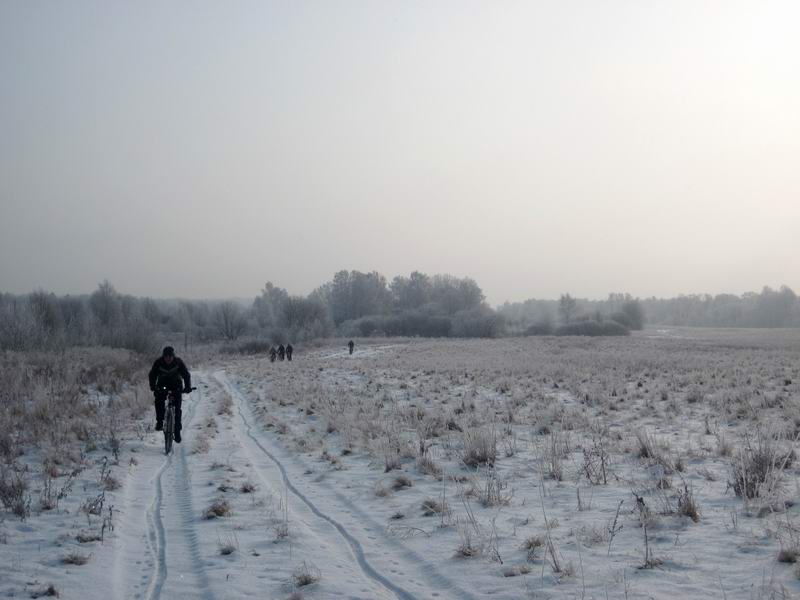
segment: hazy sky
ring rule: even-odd
[[[377,270],[389,277],[414,270],[474,276],[492,303],[568,293],[581,297],[605,297],[610,290],[657,297],[696,292],[743,292],[786,283],[800,293],[800,3],[794,1],[463,1],[111,2],[4,0],[0,5],[0,291],[26,292],[39,287],[61,293],[89,292],[106,277],[122,292],[163,297],[254,297],[267,280],[303,295],[341,269]]]

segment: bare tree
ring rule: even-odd
[[[564,324],[570,323],[574,316],[577,310],[577,302],[569,293],[560,295],[558,310]]]
[[[233,302],[228,301],[218,305],[213,314],[214,323],[220,334],[226,339],[230,341],[234,341],[243,334],[247,326],[247,322],[241,307]]]

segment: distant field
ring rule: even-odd
[[[800,596],[797,441],[800,434],[800,331],[652,328],[626,338],[514,338],[495,340],[363,340],[351,356],[341,344],[296,349],[294,361],[270,363],[266,357],[204,356],[203,364],[191,364],[199,391],[187,402],[185,441],[165,459],[159,435],[151,431],[150,402],[132,355],[114,352],[98,371],[98,350],[64,355],[8,354],[4,356],[3,452],[0,563],[15,567],[0,571],[0,595],[44,596],[50,585],[64,597],[115,598],[240,597],[258,592],[269,598],[788,598]]]

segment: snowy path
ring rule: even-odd
[[[253,434],[250,423],[252,419],[245,401],[234,385],[230,383],[223,372],[219,372],[214,375],[228,393],[233,397],[239,417],[237,424],[243,428],[244,433],[260,452],[264,454],[273,464],[273,468],[255,467],[264,482],[276,483],[274,479],[275,475],[270,473],[276,466],[283,484],[317,519],[317,523],[304,514],[305,522],[317,528],[320,535],[339,534],[348,545],[351,552],[364,576],[372,580],[384,588],[382,597],[395,597],[405,600],[412,600],[415,596],[391,581],[373,568],[367,560],[362,547],[358,540],[344,527],[333,518],[323,512],[301,492],[293,484],[284,466],[257,436]],[[335,553],[338,543],[334,540],[329,544]],[[257,457],[252,464],[259,465]]]
[[[156,600],[162,597],[214,598],[200,560],[199,543],[195,528],[196,513],[193,507],[186,444],[174,444],[171,455],[163,456],[163,437],[159,434],[153,436],[145,447],[147,451],[133,460],[125,489],[125,498],[116,533],[118,541],[114,564],[114,598]],[[192,396],[184,399],[184,431],[188,431],[203,403],[203,393],[198,389]],[[202,373],[196,379],[202,382]]]
[[[470,599],[475,597],[442,573],[431,563],[393,537],[387,536],[383,526],[372,519],[351,500],[322,481],[315,481],[312,487],[301,476],[309,471],[297,457],[290,456],[265,433],[252,426],[255,419],[244,396],[222,371],[213,375],[233,398],[239,418],[235,421],[240,429],[240,437],[249,448],[250,454],[261,476],[273,484],[283,484],[313,515],[304,515],[307,524],[319,534],[337,535],[341,538],[330,543],[341,552],[343,540],[364,574],[384,588],[384,595],[403,599],[418,598],[449,598]]]

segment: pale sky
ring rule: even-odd
[[[341,269],[377,270],[389,278],[415,270],[475,277],[491,303],[570,294],[599,299],[616,290],[640,296],[749,291],[785,283],[800,293],[800,3],[793,1],[464,1],[110,2],[4,0],[0,5],[0,291],[20,293],[40,288],[61,293],[91,292],[106,277],[122,292],[159,297],[253,297],[267,280],[303,295]]]

